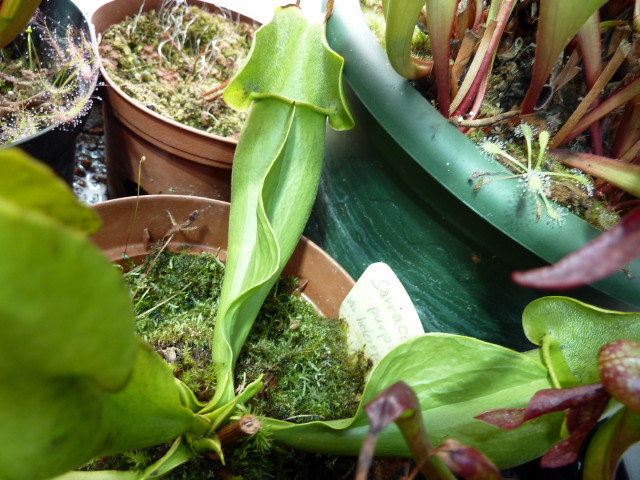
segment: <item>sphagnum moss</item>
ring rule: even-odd
[[[347,418],[355,413],[369,365],[362,353],[348,353],[345,322],[325,318],[318,314],[310,303],[300,297],[297,279],[290,277],[279,281],[267,298],[238,360],[236,371],[237,385],[254,380],[262,373],[265,389],[245,406],[254,414],[298,422]],[[220,285],[224,274],[224,266],[215,255],[208,253],[196,255],[183,252],[164,252],[157,256],[153,253],[140,265],[125,274],[131,288],[136,313],[138,334],[152,345],[168,361],[177,377],[191,387],[201,400],[210,399],[215,388],[215,379],[211,364],[211,343]],[[327,474],[334,478],[349,478],[354,459],[298,452],[294,456],[278,449],[268,452],[270,446],[269,433],[261,430],[257,436],[246,439],[228,453],[227,464],[230,471],[239,478],[261,478],[265,475],[276,475],[280,478],[322,478]],[[168,474],[168,479],[216,478],[213,469],[222,468],[206,457]],[[114,459],[118,464],[107,464],[108,468],[128,467],[142,468],[164,452],[151,449]]]
[[[249,51],[255,26],[206,11],[194,6],[187,7],[184,1],[172,0],[167,2],[157,11],[153,10],[129,17],[119,24],[111,26],[103,36],[99,49],[104,67],[115,83],[126,93],[146,107],[161,115],[183,124],[206,132],[228,137],[237,137],[246,116],[227,107],[217,93],[209,96],[204,94],[218,88],[233,75]]]

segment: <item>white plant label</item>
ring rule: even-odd
[[[424,334],[424,330],[414,306],[409,296],[401,283],[390,267],[384,263],[374,263],[367,268],[343,302],[339,310],[340,317],[346,320],[349,325],[349,340],[351,347],[355,350],[363,348],[365,353],[375,364],[383,358],[390,350],[411,338]]]

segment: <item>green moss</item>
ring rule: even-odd
[[[246,114],[229,109],[217,95],[205,96],[204,94],[218,87],[232,76],[248,53],[256,26],[228,19],[193,6],[185,8],[175,2],[158,11],[142,13],[111,27],[104,35],[99,48],[103,63],[110,76],[125,92],[148,108],[168,118],[206,132],[229,137],[238,136]]]
[[[244,407],[256,415],[301,422],[345,418],[354,416],[369,366],[362,353],[348,354],[345,322],[325,318],[316,313],[312,305],[301,296],[297,279],[291,277],[280,280],[268,296],[238,360],[236,371],[236,384],[253,381],[261,374],[266,388]],[[189,385],[200,399],[205,401],[211,397],[215,388],[215,377],[211,365],[211,342],[224,266],[214,254],[193,255],[177,251],[149,255],[144,263],[131,269],[125,276],[130,285],[137,316],[137,332],[170,362],[176,376]],[[246,439],[226,451],[227,458],[226,467],[206,457],[194,460],[170,473],[168,479],[193,479],[218,478],[226,474],[248,479],[272,476],[280,478],[352,478],[355,459],[292,451],[278,447],[272,449],[268,431],[262,430],[256,435]],[[161,456],[166,449],[151,449],[113,458],[100,464],[102,468],[142,468]]]

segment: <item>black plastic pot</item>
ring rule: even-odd
[[[79,117],[71,125],[50,126],[33,135],[0,148],[18,147],[24,150],[35,158],[47,164],[62,178],[71,185],[73,180],[75,142],[85,123],[88,116],[88,108],[87,112]],[[72,24],[90,38],[88,22],[81,10],[70,0],[43,0],[40,6],[40,10],[46,18],[48,25],[56,25],[59,32],[64,36],[66,31],[67,25]],[[97,75],[91,84],[83,86],[92,92],[96,89]]]
[[[427,330],[459,333],[521,349],[530,347],[522,332],[520,318],[523,308],[532,300],[548,293],[520,288],[511,282],[510,272],[554,262],[597,236],[599,232],[574,215],[568,214],[562,224],[536,219],[536,199],[524,197],[514,181],[492,182],[476,192],[469,180],[472,174],[481,171],[504,171],[503,167],[485,158],[475,146],[451,125],[404,79],[395,73],[364,21],[357,0],[336,1],[327,30],[328,44],[346,59],[344,73],[357,126],[349,132],[328,132],[324,172],[312,219],[306,234],[331,254],[356,278],[371,262],[384,261],[392,267],[407,289]],[[631,278],[621,272],[593,286],[564,293],[601,306],[625,310],[640,305],[640,278]],[[632,272],[640,272],[640,260],[632,264]]]

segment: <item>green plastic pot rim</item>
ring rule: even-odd
[[[597,237],[601,232],[573,214],[567,212],[561,224],[545,220],[536,221],[536,204],[533,198],[524,198],[515,181],[508,180],[487,184],[477,193],[468,179],[476,172],[508,172],[497,162],[488,158],[469,140],[452,125],[402,77],[395,72],[364,20],[358,0],[342,0],[334,3],[333,13],[327,24],[327,38],[331,47],[345,59],[344,75],[351,89],[371,115],[381,126],[425,172],[434,178],[463,203],[493,226],[547,262],[554,263]],[[592,285],[614,297],[640,307],[640,278],[630,278],[622,271]],[[632,271],[640,272],[640,260],[636,259],[631,265]]]

